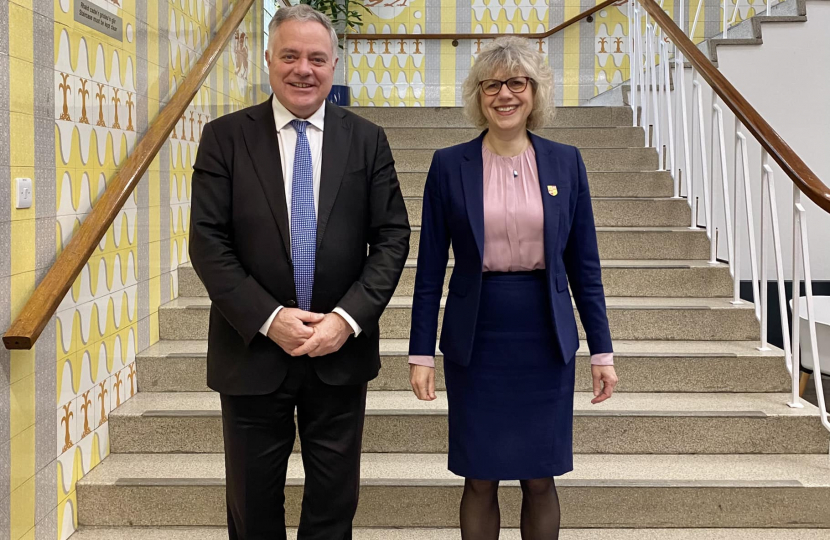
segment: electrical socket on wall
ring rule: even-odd
[[[16,178],[17,194],[17,200],[16,209],[23,209],[32,208],[33,192],[32,179],[28,178]]]

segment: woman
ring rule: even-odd
[[[523,540],[551,540],[559,537],[559,504],[553,477],[573,470],[572,441],[575,354],[580,344],[568,285],[569,280],[591,352],[595,404],[610,398],[616,384],[595,229],[585,168],[578,149],[532,135],[528,130],[542,127],[551,115],[552,75],[543,58],[521,38],[499,38],[482,51],[464,84],[465,109],[470,119],[485,131],[473,141],[435,152],[426,182],[410,339],[411,384],[418,399],[434,400],[434,356],[440,303],[451,242],[456,263],[450,280],[441,337],[449,411],[449,471],[466,478],[460,513],[462,539],[476,540],[498,539],[500,518],[497,495],[499,480],[520,480],[523,493],[521,528]]]

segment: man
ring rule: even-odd
[[[285,539],[284,493],[287,465],[295,440],[295,407],[305,472],[304,493],[298,540],[349,540],[358,498],[360,454],[367,383],[379,373],[379,319],[396,287],[408,253],[410,228],[388,141],[381,128],[324,100],[330,91],[337,59],[337,37],[328,18],[304,5],[279,9],[269,26],[270,39],[266,56],[273,95],[267,102],[214,120],[205,127],[194,167],[190,248],[191,259],[212,300],[207,365],[208,385],[221,394],[226,470],[229,537],[234,540]]]

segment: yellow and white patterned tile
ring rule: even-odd
[[[365,106],[423,106],[425,102],[425,64],[426,44],[416,35],[425,32],[423,11],[426,3],[422,0],[402,0],[395,2],[366,2],[369,12],[364,15],[360,33],[406,33],[416,36],[410,39],[349,40],[346,45],[348,81],[351,89],[353,104]]]
[[[78,401],[76,397],[60,405],[59,405],[56,412],[57,432],[57,455],[61,455],[70,451],[79,440],[78,418],[77,409]]]
[[[108,418],[112,410],[133,396],[138,388],[135,358],[139,340],[139,312],[150,313],[144,327],[151,343],[158,339],[158,313],[162,286],[176,290],[175,268],[187,259],[191,170],[204,124],[212,119],[212,103],[222,115],[226,102],[232,111],[251,104],[260,90],[252,85],[262,67],[260,29],[255,27],[250,15],[240,26],[224,57],[216,66],[218,88],[203,87],[195,96],[171,141],[171,163],[164,170],[171,177],[161,182],[159,160],[152,162],[143,208],[136,193],[129,198],[57,308],[54,339],[56,344],[54,413],[58,478],[58,538],[68,538],[77,526],[76,482],[109,453]],[[55,237],[48,240],[56,253],[64,250],[137,143],[140,113],[151,122],[177,87],[171,84],[162,96],[158,79],[182,81],[210,40],[210,11],[218,8],[212,0],[167,0],[140,2],[133,0],[85,0],[122,19],[122,39],[110,37],[74,20],[74,0],[56,0],[53,4],[51,44],[39,51],[32,45],[33,12],[31,2],[14,2],[9,5],[9,49],[16,81],[34,81],[31,71],[38,62],[53,61],[54,76],[49,83],[54,105],[54,141],[46,151],[55,157],[54,198],[43,202],[54,206]],[[12,146],[13,175],[33,177],[35,161],[33,88],[16,84],[10,103],[11,128],[17,139],[30,142]],[[35,284],[34,257],[36,240],[27,211],[17,211],[12,229],[15,273],[10,279],[13,314],[19,310]],[[35,503],[29,492],[35,472],[18,457],[13,463],[13,476],[20,480],[13,494],[15,540],[33,533]],[[35,410],[22,402],[14,406],[15,450],[19,456],[31,454],[27,437]],[[16,392],[34,380],[34,352],[14,353],[12,361]],[[158,66],[159,48],[171,59],[169,69]],[[139,293],[139,274],[149,281],[149,292]],[[169,239],[169,253],[160,254],[162,239]],[[137,10],[147,31],[139,34]],[[140,78],[149,95],[139,95]],[[162,276],[161,266],[174,270]],[[169,185],[169,197],[159,191]],[[222,13],[216,13],[217,24],[221,24]],[[161,265],[168,256],[172,265]]]
[[[548,12],[549,8],[547,0],[515,0],[506,2],[499,0],[473,0],[471,7],[473,14],[473,33],[528,33],[543,32],[547,30]]]
[[[626,6],[611,6],[597,13],[595,21],[595,52],[596,58],[595,81],[596,87],[595,94],[603,93],[607,90],[620,84],[629,78],[628,39],[628,30],[629,26]]]

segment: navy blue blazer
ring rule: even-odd
[[[436,151],[427,177],[424,197],[419,252],[414,292],[409,354],[434,356],[440,304],[451,243],[454,252],[455,264],[450,281],[439,347],[446,360],[465,366],[469,364],[476,324],[482,280],[484,231],[483,174],[482,146],[486,131],[473,141]],[[586,170],[578,149],[529,134],[535,151],[544,211],[545,264],[551,308],[561,359],[567,364],[573,359],[579,345],[576,322],[568,286],[569,281],[586,335],[591,355],[613,352],[607,316],[595,227]]]

